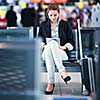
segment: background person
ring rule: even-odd
[[[27,7],[23,9],[22,8],[21,15],[21,23],[23,27],[33,27],[31,26],[35,27],[39,25],[38,19],[38,15],[36,14],[38,14],[34,7],[29,7],[27,3]]]
[[[10,11],[9,9],[6,14],[7,23],[7,27],[16,27],[17,25],[17,17],[16,12],[12,9],[14,8],[12,4],[10,7]]]

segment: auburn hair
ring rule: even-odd
[[[52,10],[57,10],[59,14],[60,12],[59,7],[57,3],[53,3],[49,5],[47,10],[46,15],[48,16],[49,11]]]

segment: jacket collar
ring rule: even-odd
[[[47,32],[48,36],[52,37],[51,36],[51,26],[50,19],[48,19],[47,22],[46,27],[47,25],[46,29],[48,33]],[[62,27],[61,24],[62,20],[60,19],[59,18],[58,25],[58,34],[60,38],[60,29],[61,31],[60,27]]]

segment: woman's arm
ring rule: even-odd
[[[73,48],[73,43],[74,45],[73,38],[73,34],[72,29],[69,23],[64,21],[63,25],[64,27],[64,32],[66,37],[66,41],[64,45],[59,47],[64,50],[69,50],[70,52]]]
[[[45,44],[43,33],[43,27],[42,22],[39,28],[38,38],[39,36],[42,40],[41,45],[42,48],[44,48]]]

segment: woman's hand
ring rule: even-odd
[[[60,49],[65,50],[68,48],[65,46],[59,46]]]

